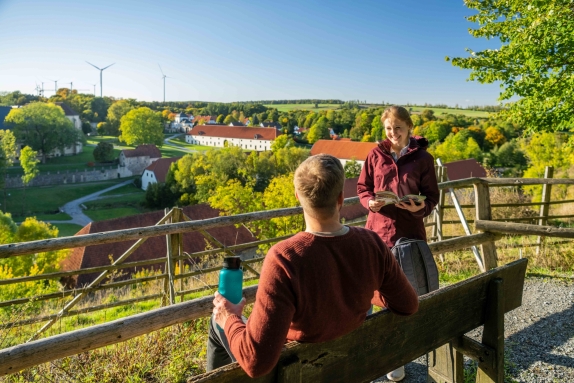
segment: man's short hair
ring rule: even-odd
[[[326,154],[320,154],[310,157],[300,164],[295,173],[294,180],[295,189],[300,197],[300,201],[304,209],[309,213],[309,209],[313,210],[318,215],[322,217],[329,217],[336,213],[337,205],[337,199],[343,190],[345,179],[345,175],[343,167],[340,162],[336,157]]]

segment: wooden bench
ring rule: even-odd
[[[363,382],[372,380],[427,353],[431,356],[428,382],[462,382],[463,354],[478,362],[477,382],[503,382],[504,370],[504,313],[519,307],[521,303],[527,260],[522,259],[453,285],[441,289],[421,297],[419,311],[410,317],[401,317],[384,310],[369,317],[361,327],[338,339],[323,343],[311,344],[289,343],[281,355],[279,362],[272,372],[260,378],[252,379],[235,363],[189,379],[189,383],[258,382]],[[484,324],[482,343],[468,338],[464,334]]]

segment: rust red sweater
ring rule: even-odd
[[[271,371],[276,364],[285,341],[322,342],[334,339],[352,331],[361,325],[371,304],[387,308],[400,315],[410,315],[418,310],[418,298],[390,251],[375,232],[361,228],[351,227],[347,234],[335,237],[320,237],[306,232],[302,232],[273,246],[269,251],[264,261],[254,307],[247,324],[243,323],[240,317],[233,315],[228,318],[224,329],[233,354],[247,374],[252,377],[261,376]]]

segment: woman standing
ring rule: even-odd
[[[393,247],[399,238],[417,239],[426,240],[426,232],[423,219],[431,213],[438,201],[439,194],[434,165],[434,160],[431,154],[427,152],[428,139],[420,137],[411,137],[413,125],[409,112],[403,107],[397,106],[391,106],[384,111],[381,118],[387,138],[379,143],[369,154],[362,169],[357,186],[357,192],[363,206],[369,210],[366,228],[375,231],[389,248]],[[426,196],[426,199],[417,205],[414,200],[383,206],[384,202],[378,202],[374,199],[377,191],[391,191],[400,197],[410,194]],[[401,381],[405,376],[404,366],[387,374],[388,379],[394,381]]]

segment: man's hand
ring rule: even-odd
[[[233,304],[222,296],[219,292],[215,292],[215,296],[213,301],[214,307],[213,312],[215,320],[221,329],[224,329],[227,318],[231,315],[236,315],[241,317],[243,309],[246,303],[246,299],[244,298],[237,304]]]
[[[402,202],[395,204],[395,206],[402,209],[407,210],[413,213],[423,209],[425,207],[425,203],[422,201],[417,205],[416,205],[414,200],[413,199],[409,199],[410,203]]]
[[[377,212],[384,206],[384,202],[380,201],[378,201],[378,202],[373,199],[372,199],[368,201],[369,209],[373,212]]]

